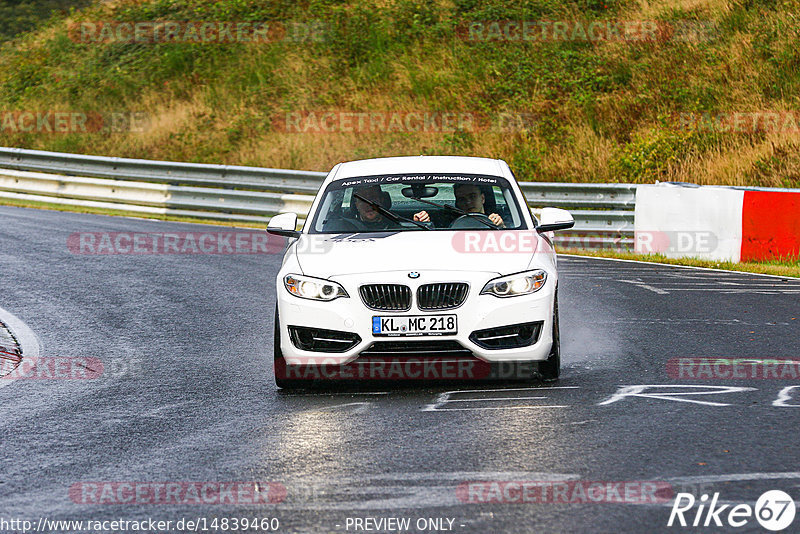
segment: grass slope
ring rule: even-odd
[[[28,133],[0,128],[0,145],[73,152],[173,160],[324,170],[341,160],[398,154],[460,154],[499,157],[508,160],[521,179],[547,181],[650,183],[657,179],[700,183],[800,187],[800,152],[797,132],[728,133],[677,129],[675,117],[681,114],[797,110],[800,79],[798,1],[742,0],[691,0],[640,2],[628,0],[363,0],[278,0],[271,2],[248,0],[112,0],[55,16],[33,30],[0,44],[0,112],[56,110],[101,113],[145,113],[148,119],[142,131],[80,134]],[[321,41],[223,44],[193,43],[81,43],[69,37],[71,23],[107,21],[314,21],[326,28]],[[470,42],[459,38],[459,28],[470,22],[492,20],[565,21],[689,21],[712,28],[705,39],[687,42],[673,39],[657,42]],[[479,113],[496,118],[502,113],[521,113],[536,118],[524,129],[512,132],[458,130],[441,133],[284,133],[277,127],[288,112],[331,111],[433,111]]]

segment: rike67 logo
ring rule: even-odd
[[[735,528],[739,528],[749,524],[754,517],[764,529],[771,531],[783,531],[791,525],[795,517],[796,512],[795,503],[791,496],[781,490],[771,490],[762,494],[756,502],[754,507],[748,504],[740,503],[720,503],[720,493],[714,493],[710,501],[708,494],[703,494],[697,501],[691,493],[678,493],[673,504],[667,526],[718,527],[728,526]],[[697,506],[696,511],[692,510]]]

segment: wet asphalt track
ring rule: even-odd
[[[666,526],[672,503],[473,503],[460,501],[457,487],[468,481],[654,481],[695,494],[720,492],[720,501],[752,503],[767,489],[783,489],[800,502],[800,386],[800,379],[677,379],[667,373],[668,359],[697,357],[766,358],[800,356],[800,281],[580,258],[562,258],[560,283],[563,375],[554,390],[519,384],[397,386],[287,393],[277,391],[271,377],[272,312],[279,255],[73,255],[66,247],[71,232],[203,230],[194,225],[0,207],[0,307],[22,319],[38,338],[42,357],[95,358],[103,363],[103,375],[89,380],[0,380],[0,519],[116,519],[279,518],[281,532],[355,532],[347,518],[411,518],[410,532],[450,531],[415,529],[417,519],[446,518],[453,532],[594,532],[711,531]],[[198,505],[92,504],[70,497],[71,486],[89,482],[267,481],[283,485],[288,493],[281,504]],[[643,393],[688,392],[687,385],[740,388],[726,393],[662,398],[614,397],[621,387],[659,386],[638,390]],[[754,519],[736,532],[765,532]]]

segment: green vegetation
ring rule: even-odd
[[[800,111],[800,32],[796,20],[800,1],[755,0],[656,2],[625,0],[275,0],[269,3],[253,0],[129,0],[101,1],[15,0],[0,12],[0,111],[7,115],[27,111],[72,111],[102,116],[144,111],[149,119],[144,129],[61,134],[0,129],[0,145],[73,152],[173,160],[323,170],[346,159],[403,154],[457,154],[499,157],[510,162],[521,179],[542,181],[649,182],[666,179],[696,183],[800,187],[800,132],[789,129],[736,133],[708,130],[720,113]],[[267,43],[125,42],[82,42],[77,26],[100,21],[214,21],[263,22],[286,29],[286,38]],[[286,133],[287,113],[330,112],[454,112],[481,115],[494,125],[503,114],[530,118],[513,130],[459,128],[437,132],[396,131],[317,133]],[[657,38],[649,41],[558,39],[508,42],[469,40],[469,23],[548,20],[578,23],[628,21],[659,22]]]
[[[32,31],[41,24],[46,22],[52,17],[62,17],[72,9],[87,6],[91,0],[4,0],[0,5],[0,42],[11,39],[19,34]]]

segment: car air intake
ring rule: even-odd
[[[396,284],[372,284],[361,286],[359,290],[362,299],[367,307],[374,310],[397,311],[405,311],[410,309],[411,305],[411,291],[408,286]]]
[[[434,283],[420,286],[417,291],[417,299],[418,307],[422,310],[444,310],[456,308],[463,304],[468,292],[469,286],[465,283]]]
[[[358,355],[360,359],[368,357],[377,358],[400,357],[431,358],[474,358],[472,352],[454,340],[432,340],[428,341],[376,341]]]
[[[470,341],[485,349],[494,350],[516,348],[529,346],[537,342],[544,322],[540,321],[539,322],[525,323],[505,326],[475,331],[469,336]]]
[[[356,346],[362,339],[356,334],[349,332],[294,326],[289,326],[288,328],[291,340],[295,347],[301,350],[317,352],[338,353],[344,352]]]

